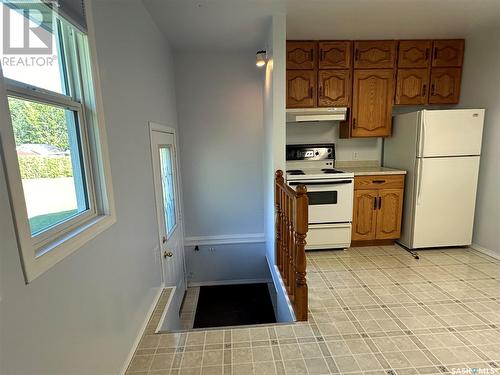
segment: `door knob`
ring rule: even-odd
[[[166,260],[167,257],[172,257],[173,255],[173,253],[169,251],[167,252],[168,251],[164,251],[163,256]]]
[[[164,235],[162,238],[162,243],[166,243],[167,241],[167,239]]]

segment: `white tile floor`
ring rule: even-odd
[[[352,248],[346,251],[308,252],[308,274],[310,322],[285,325],[273,325],[251,328],[210,330],[197,330],[179,333],[153,334],[166,298],[162,297],[127,372],[136,375],[186,374],[209,375],[326,374],[433,374],[452,373],[463,368],[470,369],[469,374],[487,374],[500,373],[500,262],[470,249],[429,250],[420,252],[421,260],[415,260],[406,252],[395,246],[384,247]]]

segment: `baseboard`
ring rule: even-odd
[[[158,333],[162,331],[160,328],[162,327],[166,316],[171,304],[177,288],[177,286],[173,287],[172,286],[171,291],[168,300],[163,310],[162,315],[155,330],[155,333]]]
[[[135,352],[144,333],[147,327],[150,318],[153,313],[156,306],[160,298],[164,288],[164,285],[162,284],[157,293],[157,294],[153,300],[153,302],[146,315],[145,319],[140,328],[136,337],[129,353],[120,372],[120,375],[124,375],[132,359]]]
[[[266,255],[266,260],[272,277],[275,288],[281,288],[281,293],[284,297],[291,317],[293,321],[296,321],[295,313],[287,292],[279,270],[277,265],[271,264],[269,259]],[[278,292],[278,299],[280,295]]]
[[[478,251],[495,259],[500,260],[500,253],[497,252],[490,249],[485,248],[479,245],[473,243],[470,247],[473,249]]]
[[[200,236],[186,237],[184,240],[184,246],[209,245],[237,244],[254,243],[261,243],[265,242],[265,237],[264,233],[256,233],[252,234],[234,234],[228,235],[206,236]]]
[[[247,284],[266,283],[272,282],[272,279],[241,279],[239,280],[223,280],[215,281],[193,282],[189,282],[188,285],[190,287],[211,286],[226,285]]]

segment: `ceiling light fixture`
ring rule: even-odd
[[[256,66],[258,67],[262,67],[266,65],[267,59],[267,54],[265,50],[259,50],[256,54]]]

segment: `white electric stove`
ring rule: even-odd
[[[286,177],[288,185],[295,187],[300,184],[304,184],[307,188],[309,201],[309,230],[307,236],[306,250],[338,249],[349,248],[351,241],[354,182],[354,174],[335,169],[335,144],[316,144],[314,145],[287,145]]]

